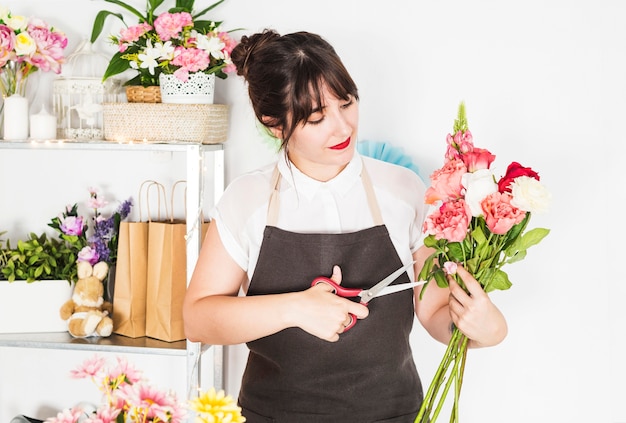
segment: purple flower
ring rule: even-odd
[[[90,263],[91,265],[95,265],[99,260],[100,259],[96,250],[88,246],[87,246],[80,250],[78,254],[78,260],[76,261],[86,261]]]
[[[60,228],[63,233],[67,235],[72,235],[81,236],[83,232],[83,216],[68,216],[64,217],[61,223]]]

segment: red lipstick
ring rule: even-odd
[[[339,144],[335,145],[331,147],[330,148],[334,150],[342,150],[346,148],[350,145],[350,137],[343,142]]]

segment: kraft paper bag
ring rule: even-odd
[[[148,229],[148,260],[147,285],[146,336],[169,342],[177,341],[185,339],[182,311],[187,285],[186,258],[186,223],[182,220],[175,220],[170,216],[169,221],[161,222],[149,222]],[[201,239],[203,239],[209,224],[203,224],[201,228]],[[172,201],[176,184],[183,181],[177,181],[172,190]],[[170,210],[173,210],[173,202]]]
[[[159,216],[161,201],[166,199],[160,195],[164,195],[163,186],[154,181],[144,181],[140,187],[138,200],[139,212],[139,221],[134,222],[124,221],[120,223],[118,242],[118,255],[116,267],[113,309],[114,333],[133,338],[146,336],[146,325],[148,241],[148,226],[151,219],[149,208],[149,191],[151,187],[156,187],[158,192]],[[145,222],[142,217],[142,209],[144,201],[141,194],[145,188],[145,204],[148,208],[148,216]]]

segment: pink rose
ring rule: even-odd
[[[539,174],[528,167],[524,167],[520,164],[516,162],[512,162],[508,167],[506,173],[498,182],[498,188],[500,192],[510,192],[511,190],[510,186],[509,186],[514,179],[521,176],[527,176],[535,179],[539,181],[540,179]]]
[[[463,161],[469,172],[474,172],[477,170],[485,169],[489,169],[491,163],[495,160],[496,156],[489,152],[488,150],[480,148],[473,148],[472,150],[466,153],[461,154],[461,158]]]
[[[471,213],[469,208],[462,198],[457,200],[449,201],[442,204],[440,208],[427,217],[423,225],[423,232],[429,235],[435,235],[435,239],[445,239],[451,242],[460,242],[465,239],[471,218]]]
[[[431,185],[427,190],[425,194],[425,203],[432,204],[440,200],[446,201],[452,199],[460,198],[463,188],[461,182],[463,175],[468,171],[462,161],[458,159],[454,159],[445,163],[443,167],[433,172],[430,177],[431,181]]]
[[[481,204],[487,226],[492,233],[501,235],[506,233],[515,225],[521,222],[525,216],[525,212],[511,205],[511,195],[508,193],[503,193],[495,192],[486,197]]]

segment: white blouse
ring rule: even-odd
[[[229,184],[217,205],[211,212],[222,242],[234,261],[252,277],[258,257],[266,224],[269,200],[272,191],[271,182],[272,174],[276,164],[281,174],[279,202],[278,228],[299,233],[347,233],[361,230],[374,226],[361,179],[361,166],[365,165],[372,181],[383,219],[400,259],[407,264],[412,258],[412,254],[422,243],[422,224],[427,209],[423,201],[426,188],[421,179],[412,171],[401,166],[362,156],[356,152],[352,160],[341,173],[331,180],[322,182],[311,179],[285,160],[284,151],[276,163],[238,177]],[[408,276],[413,277],[411,269]],[[333,269],[328,269],[329,276]]]

